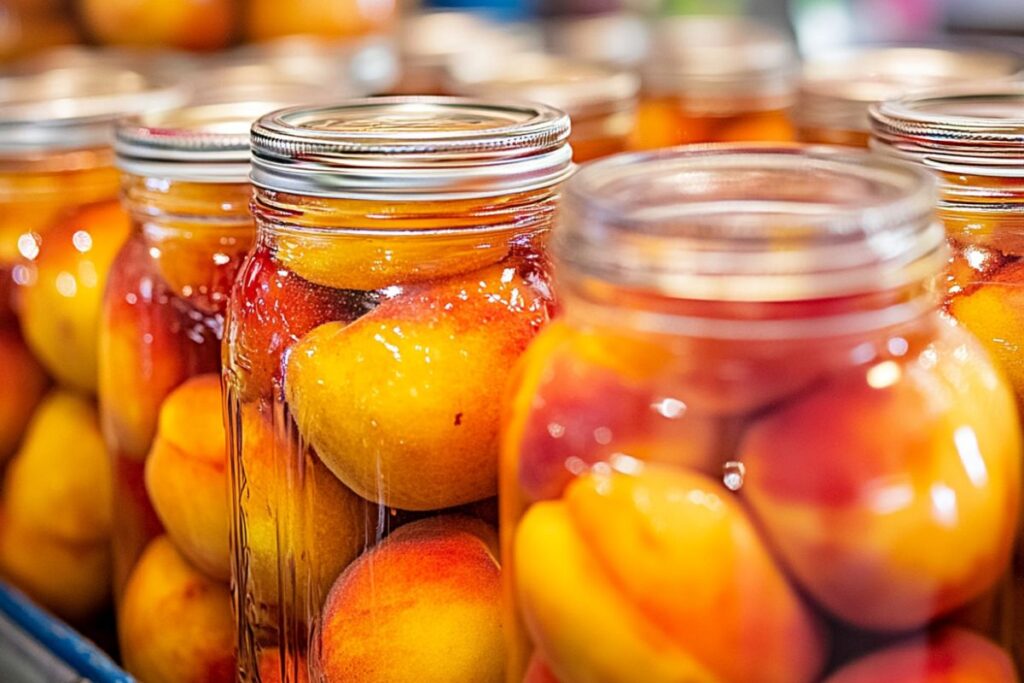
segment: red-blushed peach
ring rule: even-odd
[[[107,542],[110,536],[113,506],[110,463],[100,430],[95,404],[77,394],[56,389],[44,398],[30,424],[21,448],[9,463],[3,486],[3,506],[6,516],[13,522],[74,543]]]
[[[101,302],[111,264],[130,230],[130,220],[117,202],[113,201],[88,206],[59,219],[57,224],[47,230],[29,267],[34,274],[20,292],[20,318],[26,342],[40,361],[58,381],[80,391],[94,393],[97,386],[97,337],[99,333]]]
[[[357,560],[338,579],[324,604],[321,669],[327,681],[351,683],[386,681],[390,683],[460,681],[483,683],[503,681],[505,658],[501,632],[499,572],[495,533],[486,523],[467,517],[441,516],[415,522],[400,528]]]
[[[1006,372],[1020,400],[1024,402],[1024,356],[1019,352],[1024,346],[1024,262],[1015,262],[983,277],[961,294],[954,294],[947,304],[949,313],[981,340]]]
[[[213,50],[227,46],[234,35],[234,24],[238,17],[238,5],[230,0],[76,0],[84,25],[94,38],[105,44],[179,48],[197,50]]]
[[[278,396],[283,368],[282,357],[293,344],[315,327],[331,321],[350,322],[371,309],[377,300],[375,296],[364,293],[335,290],[308,282],[275,261],[266,249],[258,247],[250,256],[235,284],[229,303],[229,313],[226,326],[225,365],[231,369],[228,380],[242,400]]]
[[[549,315],[549,301],[543,291],[509,265],[404,290],[352,324],[328,323],[311,331],[293,347],[286,364],[285,394],[300,433],[316,450],[328,468],[359,495],[385,505],[410,510],[443,509],[496,495],[499,408],[511,367]]]
[[[780,571],[740,503],[718,482],[697,473],[628,461],[618,465],[632,474],[612,469],[582,476],[567,488],[564,499],[538,503],[528,508],[515,533],[513,569],[519,606],[531,637],[556,677],[565,681],[737,683],[807,683],[816,679],[825,661],[826,645],[818,623]]]
[[[523,683],[560,683],[551,671],[544,659],[536,652],[531,658],[525,675],[523,679]]]
[[[109,603],[111,585],[111,553],[109,539],[98,541],[73,541],[58,537],[3,515],[0,519],[0,576],[23,591],[40,605],[62,618],[72,622],[82,622],[96,615]]]
[[[119,609],[118,627],[122,654],[126,670],[138,679],[147,683],[230,683],[235,681],[235,631],[230,594],[227,585],[212,580],[189,564],[166,536],[153,539],[142,555],[126,585]]]
[[[518,485],[530,501],[558,497],[575,475],[615,454],[691,467],[713,475],[721,466],[718,456],[725,423],[715,416],[698,415],[674,395],[663,373],[672,360],[667,351],[653,342],[590,330],[580,332],[556,320],[539,335],[517,366],[513,376],[514,394],[506,405],[501,455],[509,472],[518,471]]]
[[[854,368],[763,417],[747,431],[737,457],[746,466],[742,492],[768,539],[800,584],[831,613],[857,626],[887,631],[914,628],[968,603],[990,589],[1008,567],[1020,508],[1020,435],[1013,397],[1002,375],[995,370],[976,341],[959,327],[945,321],[937,323],[937,338],[929,345],[910,348],[905,357]]]
[[[322,604],[336,578],[365,547],[373,542],[377,508],[347,489],[314,455],[298,456],[287,436],[276,438],[269,416],[262,414],[258,404],[244,404],[240,407],[242,431],[239,448],[245,486],[236,494],[240,513],[245,517],[246,576],[254,598],[260,604],[279,605],[283,601],[295,608],[305,610],[305,604]]]
[[[866,656],[846,666],[828,678],[826,683],[1019,683],[1015,668],[1007,653],[985,638],[966,630],[951,628],[897,645]]]
[[[306,657],[302,655],[289,655],[282,658],[279,650],[275,648],[269,648],[260,652],[258,663],[259,679],[260,683],[308,683],[309,679],[308,665]]]
[[[216,580],[226,581],[230,578],[229,539],[230,518],[227,467],[227,441],[224,428],[220,375],[206,374],[188,380],[177,388],[166,398],[160,411],[158,431],[145,466],[146,489],[154,508],[169,536],[180,550],[195,566]]]
[[[4,327],[0,322],[0,376],[4,377],[5,391],[0,397],[0,463],[4,462],[14,453],[21,441],[33,413],[45,393],[48,382],[45,372],[28,350],[16,329]],[[0,271],[0,277],[6,275]]]
[[[207,318],[173,295],[157,273],[144,241],[134,236],[124,245],[113,267],[104,304],[99,343],[99,395],[102,409],[104,433],[111,448],[121,456],[142,461],[148,453],[156,430],[160,406],[167,395],[190,376],[218,371],[220,359],[219,323]]]

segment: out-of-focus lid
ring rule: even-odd
[[[787,105],[795,90],[798,61],[795,46],[788,36],[769,25],[740,17],[691,16],[663,19],[652,28],[648,50],[642,69],[645,90],[658,94],[671,94],[699,102],[703,98],[732,97],[780,100]]]
[[[491,62],[471,61],[455,66],[452,73],[452,90],[461,95],[488,98],[504,97],[540,102],[559,108],[574,118],[621,110],[632,106],[635,102],[640,85],[638,76],[628,71],[533,53],[519,56],[511,62],[497,64]]]
[[[546,23],[544,31],[546,44],[551,52],[573,59],[624,68],[636,68],[643,60],[648,49],[649,27],[640,15],[624,12],[617,12],[578,17],[555,19]]]
[[[263,115],[294,103],[290,101],[254,101],[195,105],[121,119],[116,128],[115,146],[117,166],[130,174],[194,182],[221,183],[248,183],[250,168],[250,130],[254,121]]]
[[[269,189],[299,194],[377,200],[394,196],[401,199],[487,197],[548,187],[564,180],[573,170],[568,142],[569,120],[565,113],[542,104],[493,102],[441,97],[390,97],[355,100],[335,106],[291,108],[265,115],[253,125],[253,184]]]
[[[100,64],[51,69],[31,75],[15,76],[0,79],[0,156],[16,156],[104,147],[111,143],[113,122],[122,116],[180,104],[185,94],[181,88],[134,70]]]
[[[1024,68],[1024,60],[1012,53],[981,50],[963,50],[928,47],[870,47],[836,52],[818,57],[804,64],[796,113],[801,126],[864,132],[869,131],[868,106],[873,103],[896,98],[922,89],[996,79],[1010,79]]]

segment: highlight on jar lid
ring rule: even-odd
[[[561,223],[554,233],[553,250],[569,282],[582,278],[681,299],[751,302],[789,301],[868,293],[929,280],[943,269],[946,257],[943,228],[933,219],[934,182],[927,171],[868,152],[823,146],[725,144],[684,147],[648,153],[619,155],[583,166],[565,187]]]
[[[989,84],[921,92],[872,106],[870,113],[874,146],[882,151],[949,173],[1024,178],[1024,84],[1015,83]]]
[[[117,124],[115,135],[116,164],[123,171],[135,175],[193,182],[220,183],[247,183],[250,171],[250,130],[253,122],[261,116],[291,103],[279,101],[247,101],[239,102],[195,105],[125,118]]]
[[[550,187],[563,181],[572,171],[571,150],[567,142],[570,126],[567,114],[544,104],[496,102],[444,97],[384,97],[349,101],[335,106],[291,108],[265,115],[252,128],[253,161],[252,180],[257,186],[276,191],[328,197],[378,199],[393,197],[410,199],[487,197]]]
[[[739,17],[691,16],[667,18],[659,21],[651,33],[649,48],[642,70],[645,91],[654,94],[675,95],[693,99],[723,97],[768,98],[788,104],[794,92],[798,61],[795,45],[789,37],[770,25]]]
[[[509,62],[497,63],[484,60],[469,60],[452,68],[452,90],[462,95],[493,98],[501,96],[545,103],[565,111],[572,119],[625,109],[634,106],[639,89],[639,79],[633,72],[533,53],[521,55]]]
[[[869,128],[867,109],[870,104],[899,97],[912,92],[935,87],[996,79],[1010,79],[1024,70],[1024,60],[1011,53],[982,50],[963,50],[920,47],[875,47],[833,52],[808,60],[803,67],[797,116],[801,125],[866,132]]]
[[[184,94],[181,89],[136,71],[98,64],[50,70],[31,75],[15,76],[0,79],[0,156],[7,156],[105,147],[111,143],[113,123],[121,116],[180,104]]]

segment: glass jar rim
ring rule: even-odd
[[[513,61],[498,65],[470,62],[452,67],[450,77],[452,90],[463,95],[488,98],[507,97],[550,104],[566,112],[573,119],[612,113],[631,108],[635,105],[640,86],[639,77],[631,71],[537,53],[528,53],[517,56]]]
[[[571,277],[589,277],[617,286],[677,298],[715,301],[778,302],[867,294],[926,281],[940,272],[946,262],[943,227],[934,219],[934,179],[926,171],[876,154],[836,147],[798,145],[717,144],[688,146],[653,152],[618,155],[586,165],[565,187],[560,223],[553,233],[553,251],[557,264]]]
[[[915,162],[937,171],[960,174],[1024,178],[1024,84],[989,84],[925,91],[871,106],[872,146],[893,156]]]
[[[570,125],[568,116],[558,109],[537,103],[446,97],[411,97],[364,98],[330,106],[289,108],[268,114],[257,120],[252,129],[252,181],[257,187],[300,195],[373,200],[487,197],[539,189],[562,183],[574,170],[568,140]]]
[[[951,81],[964,82],[1012,77],[1024,71],[1024,59],[1010,52],[969,48],[899,45],[877,45],[834,51],[806,60],[801,71],[798,106],[795,113],[802,126],[868,132],[870,128],[868,108],[875,103],[903,96],[909,92],[938,86]]]
[[[97,62],[93,64],[79,64],[32,74],[12,76],[0,79],[0,157],[15,157],[74,150],[105,147],[111,145],[113,124],[121,116],[142,112],[154,108],[168,108],[182,103],[187,95],[181,85],[138,71]]]
[[[644,90],[653,94],[676,94],[694,98],[740,96],[747,98],[788,98],[794,94],[798,69],[798,57],[793,40],[771,25],[745,18],[695,15],[674,17],[659,22],[650,31],[647,54],[640,68]]]

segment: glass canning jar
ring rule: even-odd
[[[797,104],[793,110],[793,119],[799,141],[867,147],[870,136],[869,105],[900,97],[911,92],[944,86],[996,79],[1008,79],[1024,70],[1024,59],[1011,53],[992,51],[903,46],[899,47],[873,47],[834,51],[808,59],[803,66]]]
[[[769,683],[924,681],[940,670],[954,679],[1010,683],[1018,677],[1007,653],[1008,578],[1020,516],[1021,438],[1012,392],[977,340],[939,311],[934,285],[947,259],[942,227],[933,220],[933,182],[922,170],[863,152],[817,147],[711,146],[644,155],[620,155],[585,166],[567,185],[561,222],[552,243],[562,315],[534,340],[515,369],[501,434],[501,528],[510,654],[507,681],[725,681]]]
[[[128,231],[127,220],[117,205],[117,178],[109,145],[110,130],[117,115],[173,101],[178,95],[135,72],[111,65],[79,65],[0,78],[0,366],[5,388],[0,399],[0,462],[6,463],[0,497],[0,574],[53,613],[84,627],[108,605],[110,590],[110,514],[109,473],[94,400],[100,300],[111,261]]]
[[[250,212],[249,129],[255,119],[289,101],[260,101],[191,105],[123,120],[116,129],[117,164],[122,173],[123,202],[131,218],[131,230],[112,267],[103,306],[99,353],[101,418],[112,464],[114,505],[113,533],[114,581],[121,652],[126,669],[141,681],[235,681],[235,630],[229,590],[229,525],[227,453],[220,374],[221,344],[228,293],[243,257],[253,243],[255,232]]]
[[[541,102],[559,108],[570,116],[572,128],[570,140],[576,161],[580,163],[624,151],[630,131],[634,128],[639,79],[635,74],[624,70],[562,59],[535,53],[520,55],[512,61],[498,64],[484,60],[468,60],[454,64],[451,91],[461,95],[479,97],[502,97]]]
[[[643,83],[636,125],[631,142],[633,149],[649,149],[699,142],[766,141],[787,141],[793,137],[787,114],[794,98],[797,61],[795,47],[788,38],[770,26],[746,19],[723,17],[673,17],[660,20],[651,31],[647,55],[640,69]]]
[[[1005,368],[1024,407],[1024,326],[1024,273],[1021,269],[1024,252],[1024,85],[991,84],[911,95],[872,108],[873,145],[881,151],[915,162],[931,170],[939,180],[938,213],[945,225],[952,253],[944,291],[946,310],[982,339]]]
[[[560,184],[572,170],[568,116],[545,105],[487,103],[461,98],[394,98],[359,100],[333,107],[288,109],[260,119],[253,130],[254,211],[259,235],[233,291],[226,334],[225,379],[231,446],[233,509],[233,563],[241,677],[245,681],[303,681],[496,680],[503,670],[495,516],[499,400],[512,363],[553,311],[544,243],[558,201]]]

